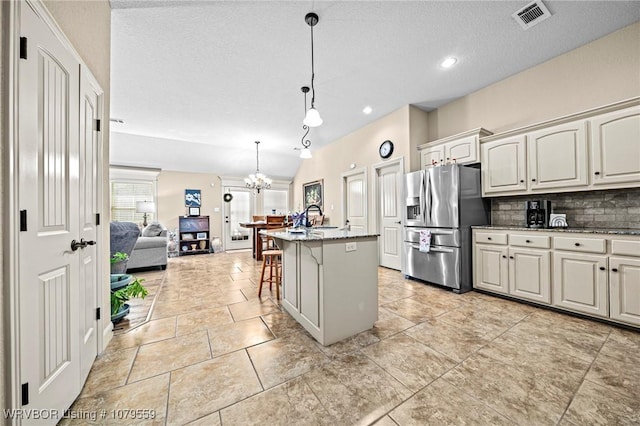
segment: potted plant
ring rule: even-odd
[[[138,297],[144,299],[148,294],[148,290],[141,283],[145,280],[141,278],[140,279],[136,279],[130,282],[127,286],[115,291],[111,291],[111,319],[114,323],[119,321],[129,313],[129,305],[124,303],[130,299]]]
[[[127,267],[127,262],[129,257],[128,254],[121,252],[115,252],[110,259],[111,270],[111,274],[125,274]]]

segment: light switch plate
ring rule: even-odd
[[[347,252],[356,251],[357,249],[357,243],[355,242],[350,242],[345,244],[345,251]]]

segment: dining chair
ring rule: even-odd
[[[252,221],[255,222],[261,221],[265,221],[265,216],[263,215],[253,215],[252,217]]]
[[[285,217],[284,215],[266,215],[266,231],[273,230],[284,227]],[[267,249],[275,248],[277,247],[273,238],[266,236],[267,237],[263,240],[266,244]]]

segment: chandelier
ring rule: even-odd
[[[271,186],[272,180],[265,175],[259,171],[259,154],[258,149],[260,142],[255,140],[256,148],[256,174],[251,174],[245,179],[246,187],[259,193],[261,189],[269,189]]]
[[[303,130],[306,131],[301,139],[301,143],[303,147],[300,154],[300,158],[305,159],[313,158],[311,152],[309,148],[311,144],[311,140],[305,139],[309,133],[310,129],[306,124],[303,124]],[[300,89],[304,94],[304,109],[306,112],[307,98],[307,94],[310,90],[308,86],[304,86]]]
[[[311,27],[311,88],[312,94],[311,103],[311,107],[306,113],[303,124],[309,127],[319,127],[323,122],[317,109],[315,109],[315,95],[314,80],[315,76],[314,65],[314,46],[313,27],[318,23],[319,19],[318,15],[314,13],[308,13],[305,17],[305,22]]]

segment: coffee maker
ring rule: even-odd
[[[547,200],[536,200],[534,201],[528,201],[525,203],[526,215],[526,226],[529,228],[549,228],[549,219],[551,211],[551,203]]]

